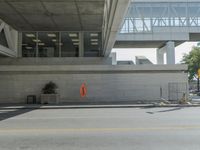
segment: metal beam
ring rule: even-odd
[[[2,45],[0,45],[0,54],[2,54],[6,56],[13,57],[17,57],[18,41],[18,32],[15,30],[11,28],[11,27],[1,20],[0,19],[1,24],[0,25],[0,33],[3,29],[5,34],[5,35],[7,43],[8,43],[8,48]]]
[[[5,25],[5,23],[3,21],[0,25],[0,34],[3,29]]]
[[[6,56],[12,57],[16,57],[17,55],[16,51],[14,51],[1,45],[0,46],[0,54],[2,54]]]

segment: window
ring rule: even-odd
[[[22,57],[36,57],[36,42],[34,41],[36,38],[36,32],[26,32],[22,33]]]
[[[98,57],[100,56],[101,42],[101,37],[100,33],[92,32],[88,32],[84,33],[84,56],[87,57]]]
[[[78,57],[79,55],[79,42],[80,44],[79,37],[79,33],[74,33],[62,32],[61,35],[61,56],[64,57]]]
[[[59,57],[59,34],[56,32],[39,32],[38,35],[38,39],[34,39],[34,42],[38,44],[38,56],[41,57]]]

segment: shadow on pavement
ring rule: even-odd
[[[175,108],[164,110],[158,111],[152,112],[154,111],[149,112],[145,112],[149,114],[162,113],[175,111],[183,109],[183,107],[177,107],[179,108]]]
[[[0,121],[2,121],[10,118],[13,117],[26,113],[30,112],[39,108],[40,107],[36,108],[38,107],[34,108],[27,108],[23,107],[25,108],[10,109],[4,107],[0,107]]]

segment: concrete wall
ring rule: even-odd
[[[118,102],[124,102],[128,101],[131,102],[140,100],[145,101],[154,101],[160,99],[160,89],[162,89],[163,97],[168,99],[168,85],[170,82],[187,83],[187,73],[184,73],[186,66],[180,65],[159,66],[149,65],[139,66],[141,67],[133,66],[116,66],[106,65],[80,66],[62,65],[58,67],[53,65],[49,66],[36,66],[32,65],[26,66],[16,66],[0,65],[0,103],[24,103],[27,95],[34,94],[38,97],[40,96],[41,90],[47,82],[52,81],[58,85],[59,89],[59,93],[61,98],[61,102],[111,102],[109,101]],[[86,98],[81,99],[79,92],[80,86],[84,81],[87,85],[88,93]]]
[[[40,57],[36,58],[31,57],[29,58],[24,57],[20,58],[0,58],[0,65],[92,65],[111,65],[112,63],[112,58],[96,57],[46,57],[44,58]]]

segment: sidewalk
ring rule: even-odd
[[[14,105],[10,105],[6,104],[8,105],[0,105],[0,109],[86,109],[103,108],[148,108],[165,107],[200,107],[200,104],[120,104],[110,105],[112,104],[106,105],[82,105],[84,104],[78,105],[65,105],[67,104],[59,105],[49,105],[31,104],[20,105],[18,104]]]

